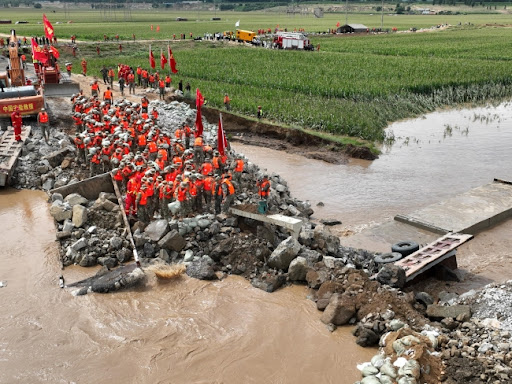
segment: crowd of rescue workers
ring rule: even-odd
[[[241,156],[235,154],[228,148],[220,153],[213,142],[207,142],[204,137],[186,123],[176,127],[166,127],[164,133],[158,123],[159,115],[156,108],[149,109],[149,101],[144,95],[140,103],[122,99],[113,103],[99,99],[97,94],[90,97],[79,94],[72,97],[72,110],[76,131],[74,142],[77,149],[76,161],[89,167],[90,177],[110,171],[124,196],[126,216],[147,223],[157,216],[167,219],[182,217],[203,212],[227,212],[234,199],[236,192],[244,187],[257,188],[260,198],[266,200],[270,193],[270,183],[265,173],[253,186],[242,184],[247,183],[242,176],[246,165]],[[178,202],[174,215],[169,208],[169,203]]]

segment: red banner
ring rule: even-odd
[[[196,90],[196,108],[200,108],[204,103],[204,98],[199,89],[198,87]]]
[[[201,106],[202,106],[204,102],[204,98],[201,93],[199,89],[197,87],[196,92],[196,109],[197,107],[195,126],[196,124],[196,129],[195,136],[197,137],[203,134],[203,128],[202,119]]]
[[[51,54],[53,55],[55,59],[58,59],[60,56],[60,54],[56,47],[52,46],[51,45],[50,50]]]
[[[31,39],[32,53],[33,59],[38,61],[42,63],[46,63],[48,59],[47,56],[44,51],[41,47],[39,47],[34,38]]]
[[[161,69],[163,70],[165,66],[166,62],[167,64],[167,60],[166,58],[164,54],[163,56],[163,52],[161,48]]]
[[[171,49],[169,45],[168,48],[168,56],[169,60],[168,60],[170,68],[171,68],[171,72],[175,74],[179,72],[178,71],[176,67],[176,62],[175,60]]]
[[[48,39],[52,40],[54,35],[54,29],[52,25],[47,18],[45,14],[43,14],[43,20],[45,35]]]
[[[149,61],[151,68],[155,69],[156,63],[153,53],[151,49],[151,45],[149,48]]]
[[[219,120],[217,143],[217,149],[220,155],[223,156],[225,155],[225,150],[227,147],[227,141],[223,128],[222,120],[222,116],[220,113]]]

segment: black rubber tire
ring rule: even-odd
[[[397,252],[391,252],[389,253],[384,253],[380,255],[375,256],[374,261],[379,264],[383,264],[392,263],[402,259],[403,255]]]
[[[419,250],[419,244],[416,243],[412,241],[403,241],[393,244],[391,248],[392,252],[396,252],[400,253],[403,257],[405,257]]]

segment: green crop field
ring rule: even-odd
[[[454,25],[446,30],[421,33],[398,33],[343,36],[316,35],[311,37],[312,43],[320,46],[320,52],[283,51],[237,45],[232,43],[204,41],[170,41],[180,74],[173,76],[174,85],[181,79],[200,89],[210,105],[221,107],[224,93],[230,94],[233,111],[253,116],[260,104],[267,118],[289,125],[370,140],[384,140],[384,126],[390,122],[424,113],[441,107],[463,103],[480,103],[503,99],[512,96],[512,28],[506,26],[511,16],[499,14],[469,14],[448,16],[401,15],[384,17],[384,28],[395,26],[403,30],[447,23]],[[107,24],[104,19],[115,15],[92,10],[72,11],[67,14],[74,23],[64,23],[62,9],[55,13],[45,12],[54,25],[57,37],[66,38],[73,34],[87,42],[79,45],[79,55],[72,59],[70,47],[61,46],[62,59],[74,62],[74,72],[80,73],[80,59],[85,56],[89,63],[89,74],[99,75],[99,70],[103,65],[112,66],[118,63],[148,67],[148,48],[151,43],[159,67],[160,48],[166,49],[166,40],[182,33],[200,35],[235,28],[234,23],[239,19],[242,28],[253,29],[275,27],[304,28],[308,31],[324,31],[335,26],[337,21],[344,23],[345,14],[327,14],[321,20],[310,16],[294,16],[273,12],[252,12],[248,13],[216,12],[221,21],[209,21],[215,12],[132,11],[130,16],[133,21],[120,21],[127,16],[121,9]],[[41,20],[41,12],[8,9],[1,17],[30,21],[16,26],[18,36],[42,35],[42,26],[33,24]],[[96,55],[96,41],[103,40],[103,33],[111,37],[118,33],[122,40],[131,38],[132,33],[144,41],[123,41],[123,53],[119,54],[117,43],[101,43],[101,57]],[[380,26],[380,14],[348,14],[349,22],[363,23],[371,28]],[[0,24],[0,33],[7,33],[11,26]],[[174,21],[177,16],[192,20],[185,22]],[[150,24],[160,27],[160,32],[151,31]]]

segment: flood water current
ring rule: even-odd
[[[8,284],[0,290],[0,383],[312,383],[352,383],[360,378],[356,364],[370,359],[375,350],[358,348],[348,327],[330,333],[320,321],[314,303],[306,299],[307,289],[299,286],[284,288],[272,294],[253,288],[243,279],[232,277],[220,282],[206,282],[184,277],[180,280],[163,283],[150,279],[146,287],[114,294],[73,297],[68,290],[58,288],[58,277],[61,273],[53,221],[48,212],[47,197],[43,192],[0,190],[0,235],[2,247],[0,279]],[[347,227],[358,230],[367,225],[423,206],[490,181],[495,177],[511,179],[512,114],[509,105],[503,104],[498,107],[433,113],[421,118],[393,124],[389,129],[396,137],[395,143],[374,162],[355,160],[343,165],[333,165],[263,148],[233,145],[256,163],[286,178],[294,196],[311,201],[317,218],[330,217],[341,219]],[[470,272],[492,275],[493,271],[507,272],[512,224],[508,223],[481,235],[464,252],[479,262]],[[69,267],[63,273],[68,283],[94,274],[92,269]],[[481,258],[482,251],[493,247],[494,262]],[[314,206],[320,201],[326,205],[322,208]]]
[[[254,288],[244,279],[233,277],[215,283],[186,278],[162,284],[150,279],[148,285],[141,289],[103,295],[97,293],[74,298],[68,290],[58,288],[58,278],[61,273],[53,221],[48,211],[47,194],[41,192],[6,190],[0,191],[0,233],[2,246],[0,280],[8,283],[0,291],[0,383],[302,383],[351,383],[360,378],[355,364],[370,360],[374,350],[357,347],[348,327],[330,333],[320,319],[320,313],[313,302],[307,299],[306,287],[294,286],[270,294]],[[70,266],[63,273],[68,283],[93,275],[94,270]]]

